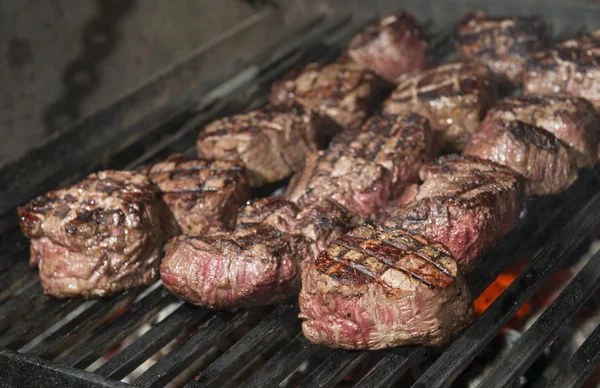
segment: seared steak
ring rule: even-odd
[[[551,133],[572,147],[576,153],[579,167],[592,167],[598,160],[598,146],[600,138],[600,123],[592,105],[584,99],[554,96],[530,96],[526,97],[507,98],[495,106],[489,113],[489,117],[507,120],[517,120],[543,129]]]
[[[442,245],[430,243],[427,239],[402,230],[380,231],[368,226],[361,226],[333,242],[317,258],[315,262],[305,268],[302,275],[302,287],[299,299],[300,313],[304,335],[313,343],[336,348],[357,349],[377,349],[405,345],[420,345],[441,346],[471,322],[473,313],[471,296],[456,262]]]
[[[373,74],[360,66],[352,63],[335,63],[323,66],[314,63],[308,65],[299,74],[291,73],[280,81],[275,83],[272,88],[270,101],[272,105],[289,104],[296,102],[307,109],[314,111],[336,123],[344,129],[357,129],[368,116],[379,88],[379,82]]]
[[[105,296],[134,286],[150,284],[157,279],[163,235],[160,223],[156,194],[146,176],[132,172],[116,171],[102,171],[68,188],[50,192],[33,200],[18,210],[22,232],[31,240],[31,265],[38,265],[41,282],[46,293],[58,297],[85,296]]]
[[[252,188],[265,184],[278,181],[292,174],[298,166],[302,164],[309,153],[318,150],[327,129],[322,127],[321,122],[317,115],[305,113],[300,109],[293,107],[277,106],[279,107],[269,107],[249,113],[236,115],[224,118],[211,123],[200,132],[197,141],[198,154],[200,158],[234,161],[241,161],[245,164]]]
[[[400,228],[418,233],[437,243],[442,243],[452,254],[464,273],[472,270],[481,254],[493,246],[516,225],[524,200],[524,178],[507,167],[474,157],[450,155],[438,158],[434,163],[427,164],[421,169],[420,176],[423,181],[420,186],[414,185],[401,199],[387,206],[377,224],[384,229],[395,229]]]
[[[393,114],[415,112],[429,119],[433,130],[439,134],[438,140],[442,149],[460,151],[478,129],[481,121],[489,107],[495,102],[497,92],[495,83],[490,78],[488,68],[481,64],[471,62],[448,64],[412,75],[401,82],[383,105],[383,112]]]
[[[349,56],[357,63],[373,71],[382,78],[392,82],[397,82],[402,75],[423,69],[428,64],[428,46],[422,28],[414,16],[404,10],[384,18],[379,22],[368,26],[351,41],[348,50]]]
[[[537,127],[516,120],[506,121],[491,117],[483,122],[481,131],[476,135],[466,147],[463,154],[477,156],[509,167],[526,177],[526,193],[530,195],[545,195],[559,193],[571,185],[577,178],[577,163],[576,154],[573,149],[550,133]]]
[[[409,112],[398,115],[387,114],[374,116],[365,123],[359,132],[348,131],[337,135],[330,145],[329,152],[337,153],[340,157],[344,155],[349,155],[375,163],[391,171],[393,178],[393,190],[394,195],[401,193],[408,184],[416,182],[420,167],[425,163],[432,160],[434,155],[432,136],[428,120],[421,116]]]
[[[542,17],[536,16],[491,17],[482,12],[474,12],[463,16],[458,22],[455,35],[455,46],[460,58],[465,61],[478,61],[485,64],[500,82],[507,85],[515,86],[521,83],[526,61],[529,56],[545,47],[548,39],[548,33],[546,25]]]
[[[170,232],[171,236],[183,233],[195,235],[201,234],[213,227],[231,229],[235,227],[237,213],[240,207],[250,196],[248,180],[243,164],[239,162],[217,161],[211,161],[203,159],[194,159],[179,155],[175,155],[162,162],[154,165],[148,172],[149,178],[159,188],[161,197],[168,207],[170,217],[163,221],[163,225],[173,225]]]
[[[527,61],[527,65],[523,83],[523,89],[525,94],[556,95],[568,95],[587,99],[594,105],[596,109],[600,111],[600,38],[596,41],[591,38],[580,40],[573,40],[565,42],[550,50],[537,53]]]

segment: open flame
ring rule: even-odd
[[[517,277],[520,270],[516,268],[509,268],[507,271],[499,275],[497,279],[474,301],[474,312],[477,317],[481,315],[495,300],[514,280]],[[527,302],[518,310],[513,319],[519,321],[529,315],[532,309],[531,303]]]

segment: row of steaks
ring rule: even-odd
[[[190,303],[217,309],[231,309],[278,302],[298,294],[304,333],[311,342],[337,347],[374,349],[409,344],[441,345],[472,320],[472,302],[464,277],[477,264],[477,259],[516,225],[526,195],[558,194],[577,179],[577,168],[590,167],[598,161],[600,129],[594,105],[594,71],[600,70],[589,58],[599,58],[600,35],[593,33],[547,48],[546,26],[539,17],[493,18],[481,13],[468,14],[458,22],[455,40],[459,57],[465,61],[426,70],[430,54],[423,30],[411,15],[402,11],[370,26],[357,36],[336,63],[323,66],[314,64],[289,74],[273,85],[269,107],[217,120],[201,129],[197,143],[198,159],[177,155],[140,171],[102,171],[69,188],[46,193],[19,209],[21,228],[31,240],[31,263],[38,266],[45,292],[58,297],[105,296],[127,288],[156,281],[159,272],[165,287]],[[253,188],[294,175],[282,196],[249,200]],[[498,99],[500,89],[521,85],[528,96]],[[374,116],[376,100],[394,84],[395,88]],[[463,152],[440,157],[436,153]]]

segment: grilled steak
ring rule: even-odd
[[[452,63],[412,75],[401,82],[384,104],[383,109],[384,113],[397,114],[411,112],[415,112],[429,119],[433,130],[437,132],[441,149],[460,151],[478,129],[481,121],[487,110],[496,100],[496,84],[490,78],[489,70],[483,65],[475,63]]]
[[[31,265],[38,265],[41,282],[46,293],[58,297],[89,296],[105,296],[134,286],[150,284],[157,279],[163,236],[160,223],[156,194],[146,176],[132,172],[112,171],[102,171],[68,188],[50,192],[31,201],[24,207],[18,209],[22,231],[31,241]]]
[[[464,273],[472,270],[481,254],[493,246],[516,225],[524,200],[524,178],[507,167],[474,157],[460,157],[455,154],[438,158],[434,163],[426,164],[420,171],[422,185],[414,185],[401,199],[387,206],[377,224],[384,229],[403,229],[418,233],[437,243],[442,243],[452,254]]]
[[[308,65],[299,74],[291,73],[280,81],[275,83],[272,88],[270,101],[272,105],[298,103],[306,109],[314,111],[336,123],[344,129],[358,129],[370,112],[380,85],[373,74],[358,65],[351,63],[335,63],[323,66],[314,63]]]
[[[317,150],[326,134],[317,115],[305,113],[300,109],[293,107],[277,106],[279,107],[269,107],[246,114],[235,115],[218,120],[210,124],[199,133],[197,144],[198,154],[200,158],[234,161],[241,160],[246,166],[251,186],[256,187],[264,184],[278,181],[292,174],[310,152]]]
[[[430,243],[426,238],[400,230],[380,231],[368,226],[361,226],[333,242],[318,257],[315,262],[305,268],[302,275],[302,288],[299,299],[300,313],[304,335],[313,343],[337,348],[356,349],[377,349],[405,345],[442,345],[471,322],[473,313],[471,296],[456,262],[442,245]]]
[[[344,155],[351,155],[378,164],[392,172],[394,196],[402,192],[408,184],[416,182],[420,167],[425,163],[433,159],[434,152],[431,132],[428,120],[414,113],[407,112],[400,115],[387,114],[374,116],[365,123],[359,132],[348,131],[337,135],[330,145],[329,152],[337,153],[340,157]]]
[[[526,177],[526,193],[530,195],[545,195],[559,193],[572,184],[577,178],[577,164],[576,153],[566,144],[547,131],[516,120],[508,121],[491,118],[485,120],[480,131],[465,148],[463,154],[477,156],[509,167]]]
[[[568,95],[587,99],[594,105],[596,109],[600,111],[600,39],[596,42],[591,38],[580,40],[573,40],[565,42],[550,50],[537,53],[528,60],[523,81],[523,89],[525,94],[555,95]]]
[[[495,106],[489,113],[490,117],[506,120],[518,120],[530,125],[536,126],[551,133],[572,147],[576,153],[579,167],[592,167],[598,160],[598,147],[600,136],[600,123],[591,104],[584,99],[554,96],[529,96],[517,98],[507,98]]]
[[[412,14],[402,11],[386,17],[379,22],[368,26],[351,41],[348,50],[349,56],[357,63],[373,71],[381,77],[391,82],[396,82],[402,75],[423,69],[428,64],[428,46],[422,28]]]
[[[231,229],[235,227],[237,213],[241,205],[248,199],[250,195],[248,181],[244,166],[240,162],[212,161],[201,159],[193,159],[180,155],[174,155],[163,162],[156,164],[149,170],[148,174],[151,181],[158,186],[162,199],[168,207],[170,217],[163,221],[163,225],[173,225],[170,232],[171,237],[181,233],[196,235],[201,234],[214,227],[227,229]]]
[[[485,64],[501,84],[515,86],[521,83],[526,61],[533,53],[542,49],[547,45],[548,33],[544,19],[538,16],[491,17],[482,12],[474,12],[463,16],[458,22],[455,35],[455,46],[460,58],[465,61],[477,61]]]

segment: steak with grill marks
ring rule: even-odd
[[[521,174],[527,179],[525,191],[529,195],[546,195],[560,193],[571,185],[577,178],[577,156],[574,150],[552,134],[540,128],[526,124],[517,120],[506,121],[493,118],[484,120],[481,131],[477,134],[466,147],[463,154],[477,156],[509,167]]]
[[[570,40],[558,45],[552,49],[537,53],[528,60],[523,82],[523,90],[525,94],[554,95],[567,95],[584,98],[591,102],[596,110],[600,111],[600,31],[575,40]]]
[[[242,161],[246,167],[251,186],[255,187],[278,181],[290,175],[301,165],[308,154],[318,149],[323,143],[329,129],[322,125],[322,121],[317,115],[308,113],[296,107],[277,106],[266,108],[245,114],[241,114],[228,117],[215,121],[204,128],[198,135],[197,144],[198,155],[202,158],[232,161]]]
[[[351,63],[334,63],[324,66],[314,63],[306,66],[300,73],[292,72],[272,86],[270,102],[273,105],[298,103],[306,109],[315,112],[337,124],[344,129],[357,129],[369,115],[381,85],[374,75],[357,64]]]
[[[434,163],[426,164],[420,171],[421,185],[415,185],[400,198],[385,209],[377,223],[383,229],[405,229],[422,235],[434,242],[444,244],[452,254],[464,273],[472,270],[481,254],[493,246],[516,225],[524,202],[524,178],[507,167],[474,157],[450,155],[438,158]]]
[[[473,62],[448,64],[412,75],[401,81],[390,97],[384,102],[383,109],[384,113],[395,114],[413,112],[417,113],[429,119],[432,128],[437,135],[440,148],[449,150],[460,151],[477,130],[488,108],[495,102],[497,93],[495,82],[490,78],[490,74],[486,66]]]
[[[432,160],[434,155],[432,135],[428,120],[421,116],[409,112],[398,115],[387,114],[374,116],[365,123],[359,132],[348,131],[337,135],[330,144],[329,152],[336,153],[340,156],[349,155],[375,163],[391,171],[393,179],[393,195],[395,196],[402,192],[408,184],[416,182],[420,167],[425,163]]]
[[[423,69],[427,65],[429,53],[427,42],[422,28],[414,16],[404,10],[386,17],[377,23],[369,25],[352,40],[348,49],[349,56],[357,63],[373,71],[382,78],[392,82],[397,82],[402,75]]]
[[[39,266],[39,274],[45,293],[61,298],[77,296],[105,296],[135,286],[151,284],[157,279],[162,244],[164,240],[159,218],[159,204],[153,187],[146,176],[134,172],[114,171],[103,171],[91,175],[86,179],[68,188],[49,192],[31,201],[25,206],[18,209],[22,231],[31,241],[31,264]]]
[[[357,349],[379,349],[404,345],[418,345],[441,346],[470,323],[473,315],[472,301],[468,288],[455,260],[441,244],[434,244],[421,236],[401,230],[380,231],[368,226],[360,226],[332,243],[303,271],[299,305],[304,335],[313,343],[336,348]]]
[[[516,86],[521,83],[526,61],[533,53],[545,48],[548,40],[548,29],[542,17],[536,16],[491,17],[482,12],[474,12],[463,16],[458,22],[455,34],[455,46],[459,56],[464,61],[477,61],[487,65],[499,82],[508,86]]]
[[[156,164],[148,170],[148,174],[151,181],[159,188],[161,197],[170,211],[163,221],[163,225],[172,225],[169,235],[174,236],[181,233],[196,235],[204,233],[213,228],[231,229],[235,227],[237,213],[241,205],[249,198],[250,192],[245,167],[239,162],[217,161],[211,161],[203,159],[194,159],[179,155],[174,155],[163,162]]]
[[[505,120],[518,120],[530,125],[536,126],[551,133],[572,147],[577,155],[578,167],[592,167],[598,160],[598,146],[600,138],[600,123],[592,105],[584,99],[559,96],[528,96],[508,98],[502,101],[489,112],[489,117]]]

